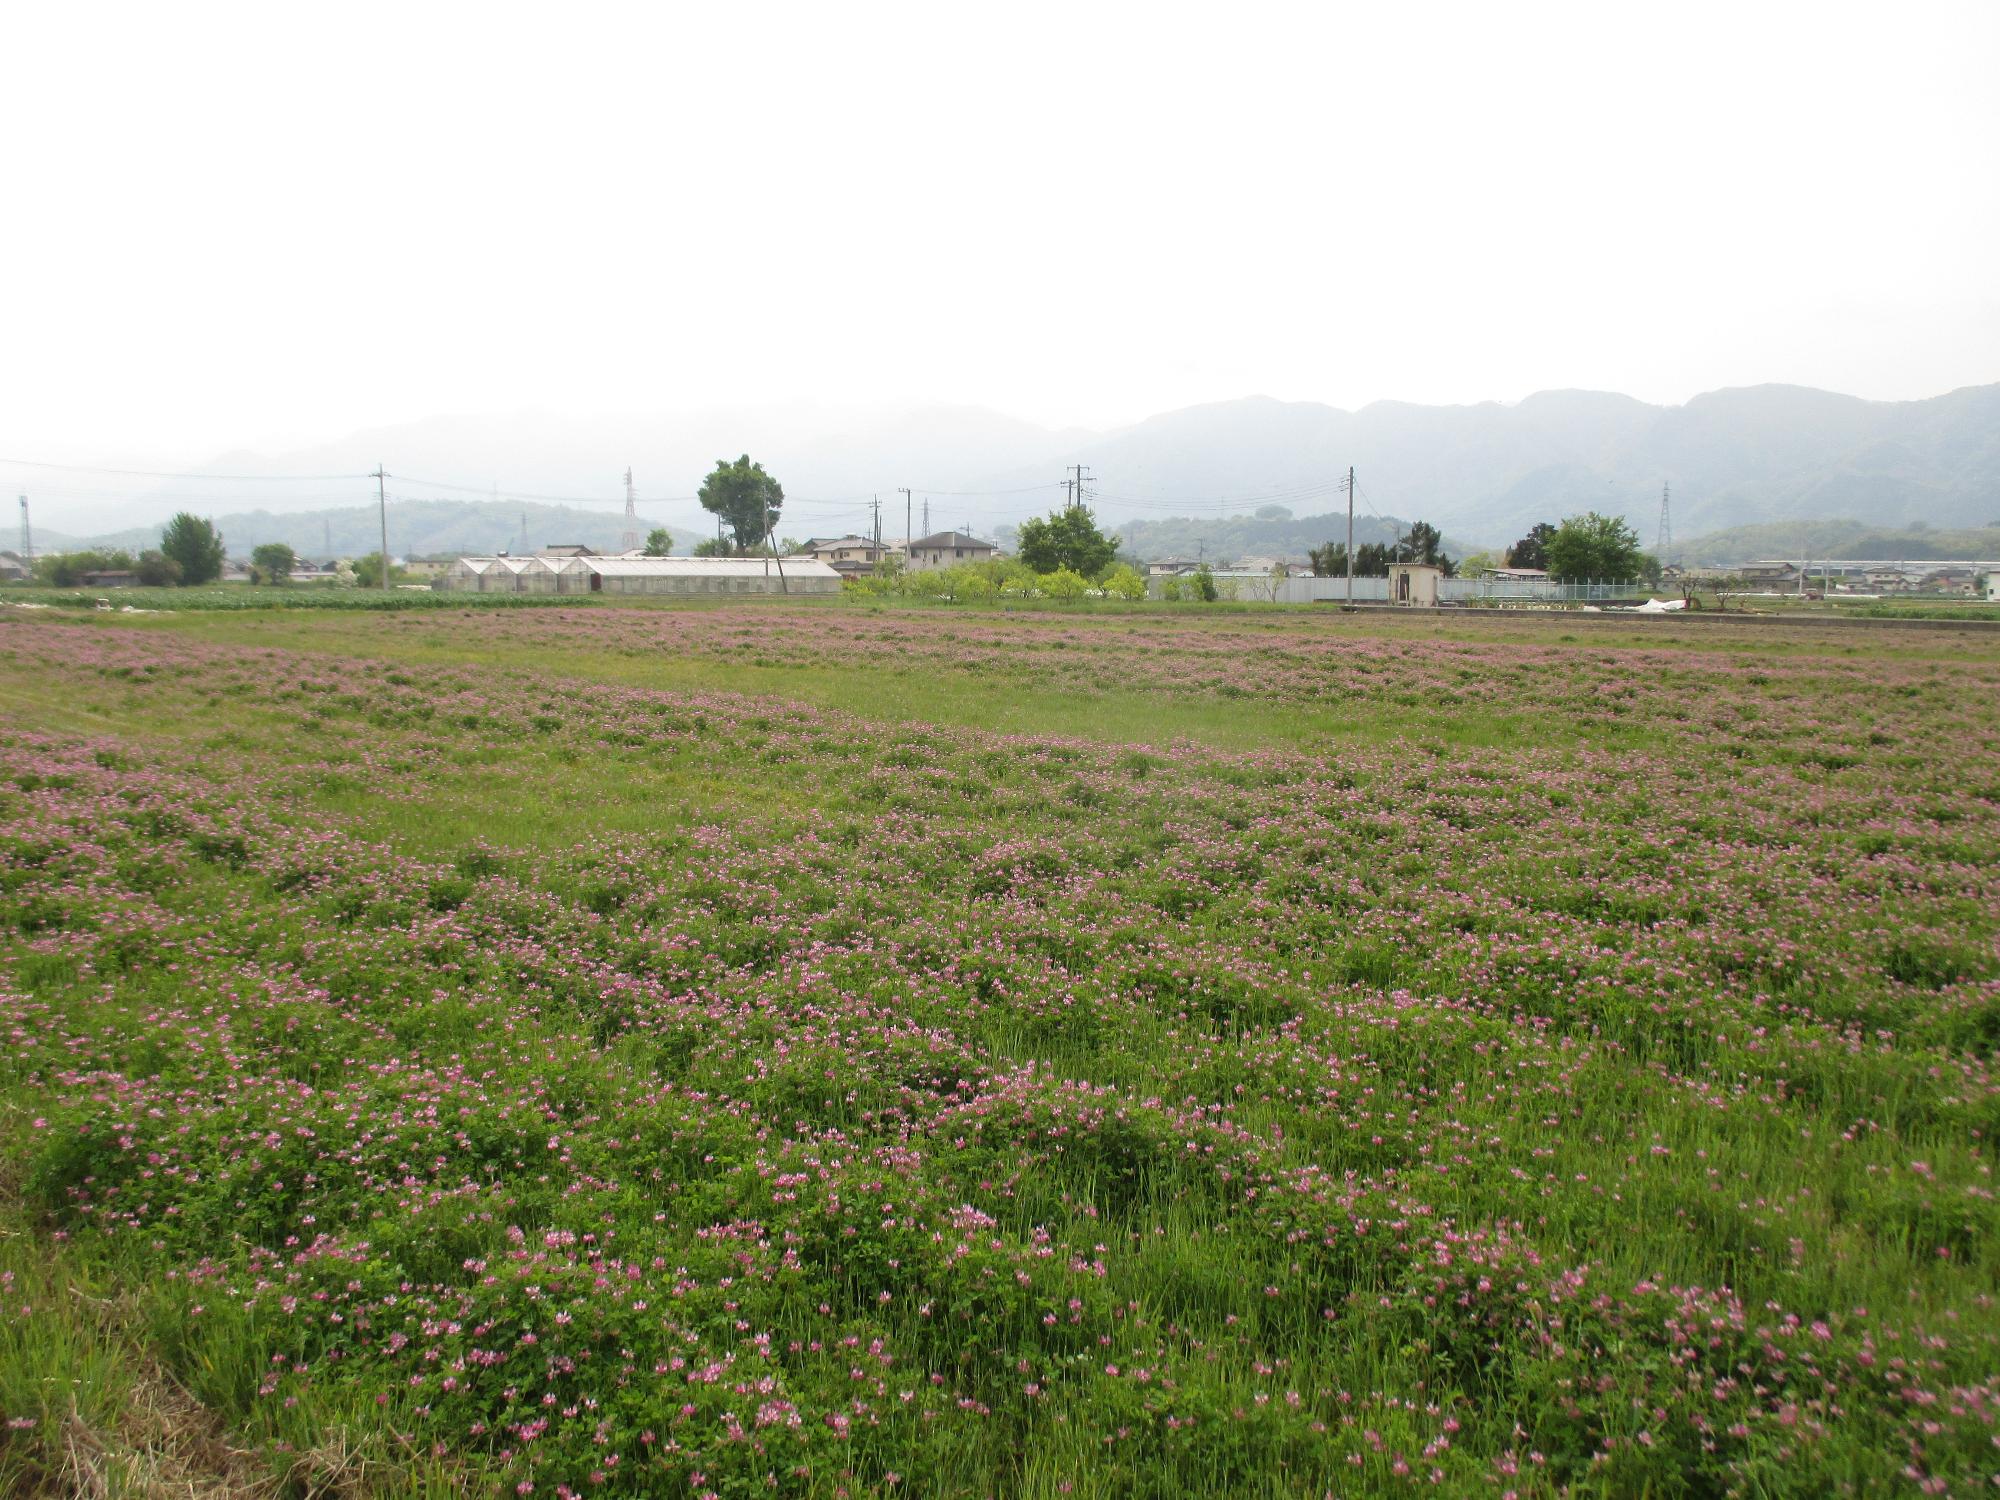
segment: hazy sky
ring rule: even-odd
[[[2000,379],[2000,7],[1993,0],[1702,4],[1184,5],[275,5],[3,6],[1,10],[0,454],[201,456],[448,412],[651,410],[764,399],[948,399],[1057,423],[1100,425],[1248,392],[1333,402],[1512,400],[1542,387],[1589,386],[1672,402],[1720,385],[1786,380],[1892,399]]]

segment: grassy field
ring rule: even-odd
[[[935,1496],[1987,1494],[2000,1473],[2000,1247],[1992,1170],[2000,1100],[2000,640],[1974,633],[1499,622],[1298,614],[1014,614],[750,603],[733,607],[123,614],[6,611],[0,638],[0,1493]]]

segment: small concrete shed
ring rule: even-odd
[[[1439,586],[1444,574],[1439,566],[1417,563],[1396,563],[1389,566],[1389,599],[1393,604],[1420,607],[1436,607],[1439,601]]]

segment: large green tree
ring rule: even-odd
[[[163,530],[160,552],[180,566],[182,583],[189,585],[208,584],[220,577],[224,558],[223,537],[210,522],[186,512],[176,513]]]
[[[178,585],[182,580],[180,566],[173,560],[154,548],[143,551],[135,566],[135,571],[139,584],[150,587],[164,587]]]
[[[672,543],[671,534],[664,528],[654,528],[648,534],[643,551],[645,556],[656,557],[664,557],[670,555]]]
[[[784,499],[783,487],[745,454],[735,461],[720,460],[704,481],[697,495],[704,509],[720,517],[733,533],[737,547],[743,549],[762,544],[776,522]]]
[[[1448,577],[1455,572],[1454,561],[1443,552],[1441,532],[1434,526],[1422,521],[1415,521],[1402,545],[1400,554],[1401,560],[1439,566]]]
[[[287,581],[297,562],[296,555],[291,547],[284,543],[265,543],[253,548],[252,562],[258,581],[270,583],[282,583]]]
[[[1546,570],[1548,566],[1548,545],[1557,535],[1557,527],[1545,522],[1534,525],[1527,534],[1505,552],[1506,565],[1513,568]]]
[[[1044,518],[1029,519],[1018,529],[1017,554],[1036,574],[1049,574],[1066,568],[1087,579],[1097,579],[1113,564],[1121,538],[1102,533],[1089,506],[1070,504]]]
[[[1593,511],[1564,519],[1547,545],[1547,570],[1554,579],[1569,581],[1627,581],[1639,578],[1645,569],[1638,537],[1629,524],[1620,518],[1608,517]]]
[[[383,587],[382,568],[382,553],[377,551],[352,560],[352,568],[357,584],[362,588],[377,589]],[[407,579],[406,570],[392,562],[390,566],[390,581],[392,585]]]

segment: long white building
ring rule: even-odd
[[[808,558],[732,558],[556,555],[464,557],[451,564],[432,586],[443,591],[481,593],[656,595],[776,594],[823,595],[840,592],[842,576],[829,564]]]

